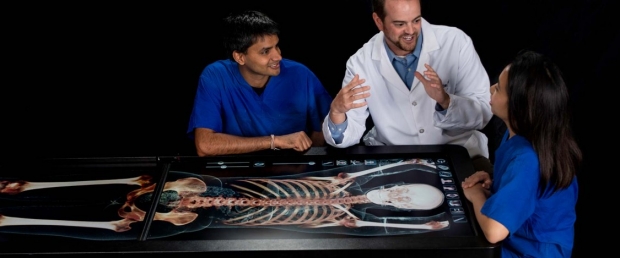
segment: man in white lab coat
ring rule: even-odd
[[[456,144],[464,146],[473,160],[475,169],[492,172],[492,166],[489,160],[488,139],[480,130],[485,127],[492,117],[490,107],[489,78],[475,50],[470,37],[458,28],[431,24],[421,17],[420,0],[373,0],[373,19],[380,31],[359,49],[347,62],[343,86],[333,101],[323,124],[323,132],[327,143],[336,147],[343,148],[358,144],[363,135],[364,145],[401,145]],[[371,115],[375,126],[364,136],[366,118]]]

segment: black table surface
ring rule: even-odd
[[[238,238],[200,240],[180,237],[149,239],[145,233],[149,229],[146,225],[142,230],[142,237],[132,240],[93,240],[35,234],[29,234],[27,229],[16,234],[10,231],[10,226],[2,227],[2,210],[12,204],[3,200],[0,193],[0,256],[43,255],[53,254],[106,256],[121,255],[144,256],[162,253],[181,253],[185,256],[212,254],[237,255],[245,255],[249,252],[272,256],[297,256],[304,257],[354,255],[416,255],[416,257],[499,257],[500,250],[499,245],[490,243],[486,240],[473,216],[471,204],[467,202],[464,205],[470,215],[474,236],[438,236],[423,234],[378,236],[372,237],[356,236],[320,237],[312,236],[306,237],[302,234],[295,234],[289,238],[274,237],[270,238],[252,238],[251,236]],[[240,155],[202,158],[190,156],[136,157],[108,157],[47,159],[17,164],[6,163],[0,167],[0,181],[29,175],[42,176],[52,176],[56,173],[70,174],[84,169],[104,174],[109,170],[118,168],[129,173],[138,173],[142,170],[166,174],[171,166],[216,160],[253,158],[272,159],[282,159],[286,157],[315,158],[382,156],[386,157],[404,155],[432,155],[440,153],[450,158],[458,178],[461,179],[473,173],[473,167],[464,147],[453,145],[421,145],[417,146],[358,146],[341,149],[329,147],[314,148],[303,153],[287,151],[269,151]],[[226,230],[236,230],[235,229],[211,229],[214,234],[226,234]]]

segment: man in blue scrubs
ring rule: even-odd
[[[291,149],[303,152],[313,146],[320,146],[325,143],[321,130],[323,119],[328,113],[332,98],[312,71],[303,64],[287,59],[283,59],[279,47],[279,30],[277,24],[267,16],[257,11],[247,11],[229,16],[224,19],[224,43],[229,59],[213,62],[204,69],[200,77],[187,132],[189,137],[194,139],[198,156],[205,156],[246,153],[270,149]]]

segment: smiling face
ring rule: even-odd
[[[490,89],[491,93],[491,98],[490,102],[491,108],[492,113],[504,121],[508,126],[508,94],[507,90],[508,84],[508,75],[510,66],[506,66],[499,76],[498,82],[496,84],[492,85]]]
[[[375,13],[373,13],[373,19],[379,30],[383,31],[388,46],[396,55],[403,56],[412,52],[416,47],[418,36],[421,30],[421,8],[418,0],[385,0],[385,16],[383,20]]]
[[[270,76],[277,76],[280,72],[280,62],[282,59],[281,52],[278,45],[279,41],[279,37],[276,35],[266,35],[257,38],[255,43],[247,49],[246,53],[234,52],[233,56],[235,60],[239,65],[240,72],[246,81],[253,87],[263,87]]]

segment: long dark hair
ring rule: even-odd
[[[508,112],[509,123],[514,132],[530,141],[538,156],[540,167],[540,179],[539,188],[541,197],[552,186],[551,193],[569,186],[577,172],[582,160],[582,153],[572,134],[568,103],[569,95],[561,70],[550,60],[541,54],[523,49],[509,65],[507,93],[509,97]]]

